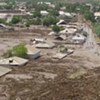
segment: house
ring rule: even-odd
[[[45,43],[39,43],[35,45],[36,48],[49,49],[51,49],[55,47],[55,44],[53,43],[47,42]]]
[[[45,39],[43,38],[35,38],[32,40],[34,44],[41,43],[45,43]]]
[[[5,19],[7,15],[6,13],[0,13],[0,19]]]
[[[80,34],[76,34],[76,35],[72,37],[72,41],[77,44],[81,44],[85,42],[86,41],[86,37],[84,37],[84,36]]]
[[[77,31],[77,29],[73,28],[66,28],[58,33],[63,34],[65,34],[69,36],[70,35],[74,35]]]
[[[58,40],[62,40],[60,41],[65,40],[67,39],[66,35],[62,34],[61,35],[56,37],[55,39]]]
[[[40,52],[42,52],[31,45],[26,45],[27,50],[27,54],[30,59],[38,59],[36,58],[40,57]]]
[[[67,21],[61,20],[57,23],[57,25],[62,26],[66,26],[67,23],[65,22]]]
[[[27,59],[22,58],[16,56],[12,57],[3,59],[0,60],[0,65],[5,66],[21,66],[25,65],[28,61]]]
[[[0,66],[0,77],[12,71],[12,69]]]
[[[59,15],[61,16],[72,17],[71,13],[62,11],[59,11]]]
[[[0,24],[0,29],[7,29],[7,26],[3,24]]]
[[[96,21],[100,22],[100,12],[95,12],[94,14]]]
[[[66,53],[57,53],[52,57],[55,59],[61,59],[65,58],[68,54]]]
[[[44,10],[39,12],[42,14],[40,15],[45,16],[46,16],[50,13]]]
[[[100,17],[100,12],[95,12],[94,15],[96,17]]]

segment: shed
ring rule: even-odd
[[[44,10],[39,12],[42,14],[40,15],[46,16],[50,13]]]
[[[33,41],[33,43],[45,43],[45,39],[41,38],[34,38]]]
[[[29,61],[26,59],[15,56],[13,57],[2,59],[0,61],[0,65],[5,66],[10,66],[8,65],[13,66],[20,66],[24,65]]]
[[[62,35],[64,34],[61,35],[56,37],[55,39],[58,40],[62,40],[60,41],[65,40],[67,39],[66,35]]]
[[[30,45],[26,45],[28,57],[31,59],[35,59],[39,57],[40,57],[40,53],[41,51]]]
[[[42,48],[47,49],[51,49],[56,46],[54,45],[56,44],[52,43],[48,42],[50,43],[40,43],[36,45],[36,48]]]

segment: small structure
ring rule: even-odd
[[[45,16],[46,16],[50,13],[44,10],[39,12],[42,14],[40,15]]]
[[[36,48],[42,48],[47,49],[51,49],[55,47],[55,44],[53,43],[48,42],[50,43],[40,43],[36,45]]]
[[[36,58],[40,57],[40,53],[41,51],[37,49],[30,45],[26,45],[28,57],[31,59],[38,59]]]
[[[3,24],[0,24],[0,29],[7,29],[7,26]]]
[[[100,12],[95,12],[94,15],[96,17],[100,17]]]
[[[61,40],[62,41],[67,39],[66,35],[62,35],[64,34],[61,35],[56,37],[55,39],[57,40]]]
[[[96,12],[94,13],[95,19],[96,21],[100,22],[100,12]]]
[[[82,36],[84,35],[78,34],[76,35],[72,38],[72,41],[77,44],[81,44],[85,42],[86,41],[86,37]]]
[[[77,31],[77,29],[73,28],[65,28],[64,30],[60,31],[60,34],[65,34],[69,36],[70,35],[74,35]]]
[[[52,36],[50,35],[56,35],[57,33],[53,31],[51,31],[48,35]]]
[[[37,38],[33,39],[33,41],[34,44],[41,43],[45,43],[45,39],[41,38]]]
[[[0,77],[12,71],[12,69],[3,67],[0,66]]]
[[[65,22],[67,21],[61,20],[57,23],[57,25],[62,26],[66,26],[67,23]]]
[[[29,61],[26,59],[15,56],[13,57],[12,57],[0,60],[0,65],[5,66],[10,66],[8,65],[13,66],[22,66],[24,65]]]
[[[72,17],[71,13],[62,11],[59,11],[59,15],[61,16]]]
[[[65,53],[58,53],[54,55],[53,58],[56,59],[63,59],[64,58],[69,54]]]

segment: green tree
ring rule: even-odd
[[[53,31],[57,33],[60,31],[60,27],[56,25],[55,24],[52,28]]]
[[[0,19],[0,23],[5,24],[6,24],[6,21],[4,19]]]
[[[89,11],[86,11],[84,14],[85,19],[91,21],[91,22],[95,22],[95,18],[93,13]]]
[[[43,25],[46,26],[55,25],[58,21],[58,19],[56,17],[52,16],[48,16],[44,18],[43,21]]]
[[[53,16],[59,16],[59,12],[56,10],[50,10],[50,14]]]
[[[13,16],[12,20],[11,21],[12,24],[16,24],[22,21],[22,17],[18,16]]]
[[[40,19],[41,15],[39,11],[35,11],[34,13],[33,11],[33,17],[35,18],[39,17]]]

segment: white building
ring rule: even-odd
[[[62,16],[72,17],[72,14],[68,12],[60,11],[59,10],[59,15]]]
[[[94,15],[96,17],[100,17],[100,12],[95,12]]]
[[[51,48],[55,47],[55,44],[53,43],[48,42],[50,43],[42,43],[36,44],[36,48],[49,49],[53,49]]]
[[[42,16],[46,16],[50,13],[45,10],[42,11],[40,11],[40,12]]]

